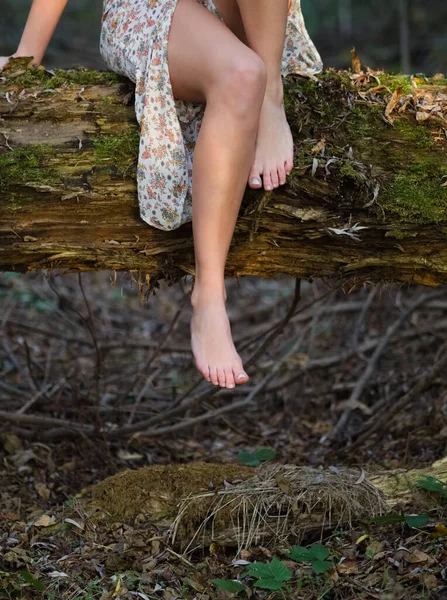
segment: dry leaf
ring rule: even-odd
[[[351,50],[352,61],[351,68],[353,72],[358,74],[361,73],[361,64],[355,50],[354,46]]]
[[[376,94],[382,92],[386,92],[391,93],[390,89],[386,86],[382,84],[379,85],[372,88],[368,89],[368,93],[374,93]]]
[[[278,473],[278,474],[275,475],[275,479],[278,486],[281,490],[283,492],[287,495],[290,491],[290,482],[287,478],[282,475]]]
[[[41,497],[46,500],[50,499],[50,493],[51,493],[47,486],[44,483],[38,482],[35,484],[35,488],[40,497]]]
[[[405,561],[410,564],[417,563],[427,562],[429,560],[429,556],[425,553],[421,551],[417,550],[414,551],[409,553],[405,555],[404,556]]]
[[[54,515],[51,516],[47,514],[43,514],[34,522],[34,526],[43,527],[47,527],[54,524],[56,521]]]
[[[435,530],[430,535],[431,539],[432,538],[438,539],[436,538],[447,536],[447,528],[443,523],[442,525],[441,523],[436,525]],[[444,184],[443,185],[447,185],[447,182]]]
[[[399,100],[399,99],[402,95],[402,86],[398,86],[393,93],[391,98],[385,110],[385,117],[388,122],[393,123],[393,120],[390,115],[396,106]]]
[[[23,446],[21,441],[19,437],[15,434],[4,433],[1,437],[2,442],[4,448],[8,454],[14,454],[19,451],[23,451]]]
[[[75,471],[77,467],[77,463],[76,459],[74,459],[71,461],[65,462],[59,469],[65,473],[69,473]]]
[[[424,121],[430,118],[430,114],[425,112],[418,111],[416,114],[416,120],[419,122]]]
[[[316,154],[325,148],[325,141],[326,141],[324,137],[322,137],[318,143],[311,149],[311,153]]]
[[[336,568],[339,573],[348,575],[352,574],[356,574],[359,572],[359,568],[355,560],[344,560],[343,562],[338,564]]]
[[[132,453],[122,449],[123,450],[119,450],[118,455],[119,458],[123,460],[136,460],[143,459],[144,455],[137,453]]]
[[[69,518],[65,518],[64,521],[74,525],[80,529],[83,530],[84,528],[84,523],[82,522],[78,522],[73,519]]]
[[[433,573],[423,573],[422,576],[422,581],[424,586],[429,590],[433,590],[437,588],[438,587],[438,583],[437,578]]]

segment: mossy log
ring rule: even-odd
[[[427,513],[435,519],[446,513],[440,497],[417,486],[417,480],[426,475],[445,483],[447,475],[447,459],[445,458],[426,468],[415,470],[400,470],[366,474],[359,468],[315,468],[290,465],[266,464],[256,468],[230,464],[194,463],[178,465],[154,465],[134,470],[129,469],[113,475],[84,491],[83,508],[97,523],[115,521],[132,524],[137,521],[150,523],[182,548],[215,542],[222,545],[246,547],[251,544],[282,543],[292,538],[301,540],[305,534],[329,528],[352,526],[355,522],[366,521],[388,514],[402,514]]]
[[[308,279],[327,276],[340,276],[351,290],[368,281],[399,281],[436,286],[447,282],[447,102],[447,80],[438,77],[424,81],[368,71],[360,74],[329,69],[313,79],[290,74],[285,80],[285,107],[295,140],[295,166],[286,184],[271,192],[246,190],[227,263],[226,275],[231,277],[245,274],[272,277],[282,274]],[[135,176],[138,147],[138,125],[135,118],[131,82],[110,72],[91,72],[80,69],[53,72],[15,67],[0,74],[0,270],[64,269],[70,272],[105,269],[140,272],[152,286],[161,278],[173,283],[185,274],[194,274],[194,258],[191,222],[174,231],[161,231],[146,224],[139,215]]]

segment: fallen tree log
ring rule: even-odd
[[[284,186],[267,193],[247,188],[227,263],[226,276],[250,275],[274,277],[281,273],[303,278],[340,276],[350,291],[368,281],[398,281],[436,286],[447,282],[447,80],[437,77],[425,81],[371,71],[343,72],[329,69],[314,79],[291,75],[285,80],[285,106],[295,141],[295,167]],[[0,74],[0,270],[60,269],[70,271],[109,269],[139,272],[151,287],[162,277],[171,282],[195,271],[191,223],[167,233],[148,226],[139,216],[134,174],[138,149],[138,128],[133,111],[133,83],[110,72],[28,70],[20,63]]]
[[[360,468],[321,468],[301,467],[293,465],[266,464],[254,469],[240,465],[204,463],[200,462],[180,465],[153,465],[135,470],[128,469],[114,475],[83,491],[81,504],[84,510],[97,524],[113,521],[131,524],[146,522],[154,526],[169,539],[183,549],[217,542],[222,545],[248,547],[253,544],[284,543],[292,539],[301,540],[305,534],[329,528],[350,527],[356,522],[370,520],[381,515],[419,513],[426,512],[435,518],[446,512],[438,497],[418,487],[415,483],[424,475],[445,482],[447,474],[447,459],[445,458],[424,469],[402,470],[365,474]]]

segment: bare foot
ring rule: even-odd
[[[207,380],[214,384],[231,389],[237,384],[246,383],[249,378],[243,368],[241,359],[235,348],[232,338],[229,319],[226,311],[224,299],[211,300],[192,301],[193,309],[193,315],[191,321],[191,345],[197,368]]]
[[[286,183],[286,176],[293,169],[293,137],[286,116],[282,100],[273,100],[266,95],[261,111],[256,146],[255,157],[248,178],[248,183],[251,188],[258,189],[262,187],[261,174],[265,190],[271,190]]]

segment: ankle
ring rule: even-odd
[[[191,304],[193,308],[199,308],[211,304],[218,305],[220,304],[225,307],[227,296],[224,286],[198,284],[196,281],[191,296]]]
[[[268,80],[264,96],[264,102],[269,102],[281,106],[284,100],[284,90],[282,80],[281,78],[276,77]]]

